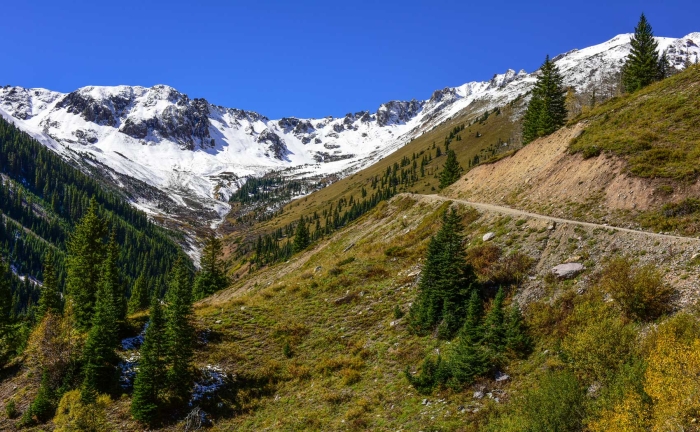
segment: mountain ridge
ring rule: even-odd
[[[471,109],[475,113],[494,108],[526,95],[534,83],[537,72],[529,73],[510,69],[502,74],[496,74],[488,81],[467,83],[434,91],[428,100],[390,101],[380,105],[375,112],[362,111],[341,117],[309,118],[284,117],[273,121],[257,112],[214,105],[203,99],[188,96],[167,85],[157,85],[149,88],[138,86],[88,86],[66,94],[49,90],[5,86],[0,89],[0,114],[65,157],[79,158],[88,156],[121,174],[132,177],[166,193],[184,209],[207,208],[209,222],[213,228],[229,211],[227,200],[247,177],[260,175],[275,170],[289,170],[287,176],[298,177],[308,175],[349,175],[377,161],[460,112]],[[623,34],[601,44],[573,50],[555,57],[567,84],[582,93],[594,85],[601,86],[618,72],[629,50],[629,34]],[[700,33],[692,33],[682,38],[657,38],[660,49],[666,50],[674,66],[678,68],[687,60],[700,57]],[[165,215],[156,205],[145,198],[133,201],[135,205],[153,215]],[[75,150],[70,155],[64,149]]]

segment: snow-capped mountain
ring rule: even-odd
[[[391,101],[381,105],[374,113],[367,111],[348,114],[341,118],[302,119],[293,117],[272,120],[258,113],[214,105],[203,99],[193,99],[169,86],[159,85],[149,88],[134,86],[84,87],[67,94],[37,88],[31,89],[8,86],[0,88],[0,114],[66,158],[96,167],[120,187],[130,178],[161,191],[179,207],[208,212],[207,221],[216,222],[229,210],[227,199],[247,176],[261,175],[272,170],[287,170],[290,176],[329,174],[347,175],[375,162],[436,125],[478,102],[478,111],[500,106],[528,92],[536,80],[536,73],[508,71],[484,82],[474,82],[435,91],[428,100]],[[598,84],[619,71],[629,51],[630,34],[618,36],[604,43],[580,50],[574,50],[554,58],[565,79],[565,84],[581,91]],[[660,49],[666,51],[671,62],[679,69],[687,59],[695,62],[700,56],[700,33],[692,33],[683,38],[657,38]],[[152,213],[168,214],[169,210],[151,199],[152,193],[133,196],[134,205]]]

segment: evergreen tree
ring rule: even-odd
[[[442,357],[438,355],[436,360],[429,356],[424,359],[421,369],[421,373],[419,375],[415,376],[411,374],[409,367],[406,368],[405,375],[410,384],[420,393],[425,394],[430,393],[436,385],[446,382],[449,377],[450,372],[446,364],[442,359]]]
[[[139,368],[135,379],[133,395],[131,405],[131,413],[134,418],[146,424],[152,424],[156,418],[163,397],[163,393],[167,386],[165,368],[166,341],[164,331],[165,323],[159,298],[155,294],[151,301],[149,323],[140,353]]]
[[[448,362],[450,374],[449,385],[454,388],[458,388],[463,385],[472,383],[475,378],[486,373],[489,369],[489,361],[488,356],[483,347],[474,340],[472,338],[470,329],[463,329],[460,332],[449,353]],[[465,328],[468,324],[465,321]]]
[[[636,27],[634,35],[630,40],[631,50],[622,69],[622,83],[625,91],[630,92],[636,91],[646,86],[659,79],[659,57],[657,53],[658,43],[654,38],[652,28],[643,13]]]
[[[482,340],[483,333],[481,325],[481,321],[483,314],[482,301],[477,290],[472,290],[472,292],[467,307],[467,311],[464,323],[460,331],[460,337],[467,338],[473,342],[471,343],[478,343]]]
[[[0,338],[5,337],[11,324],[12,324],[13,304],[13,298],[11,284],[11,280],[12,274],[8,265],[3,263],[0,259]]]
[[[527,333],[526,327],[519,307],[517,303],[514,301],[508,314],[505,318],[505,350],[517,356],[528,354],[532,347],[532,340]]]
[[[97,201],[93,198],[85,215],[77,225],[67,244],[68,253],[66,262],[67,278],[67,291],[72,301],[76,327],[80,330],[84,331],[88,329],[91,323],[95,305],[96,293],[100,284],[102,265],[104,259],[105,247],[103,240],[107,233],[106,224],[98,214]]]
[[[81,390],[81,398],[85,404],[94,402],[97,394],[111,391],[114,387],[117,377],[117,366],[119,359],[115,351],[118,344],[118,337],[117,312],[115,308],[112,281],[109,277],[105,277],[99,287],[96,300],[92,322],[92,326],[89,331],[83,352],[83,362],[84,378]]]
[[[128,303],[128,313],[134,313],[143,310],[148,306],[148,298],[149,294],[148,283],[143,270],[134,283],[132,291]]]
[[[297,253],[305,249],[309,246],[310,242],[309,232],[302,216],[299,221],[296,229],[294,238],[293,249],[294,253]]]
[[[119,246],[116,239],[116,232],[112,229],[109,242],[106,248],[106,258],[102,267],[101,283],[105,286],[105,291],[111,294],[116,321],[119,325],[123,324],[126,317],[126,299],[124,287],[121,281],[120,271],[118,265],[119,251]]]
[[[658,67],[658,80],[662,80],[669,77],[673,74],[674,69],[669,60],[666,51],[664,51],[659,58]]]
[[[169,368],[168,373],[168,383],[174,399],[181,402],[186,399],[190,391],[193,378],[191,364],[193,354],[194,330],[191,321],[193,317],[192,298],[192,288],[190,274],[183,260],[179,259],[174,266],[166,298],[167,305],[165,310],[166,322],[165,334],[167,349],[166,357]]]
[[[442,171],[440,175],[439,184],[439,188],[444,188],[452,184],[457,181],[460,177],[462,172],[462,168],[457,160],[454,150],[448,150],[445,164]]]
[[[526,144],[539,137],[548,135],[554,132],[565,124],[567,116],[566,100],[565,96],[566,90],[563,85],[563,79],[557,66],[547,57],[540,69],[535,86],[532,92],[532,96],[523,119],[523,140]]]
[[[44,370],[38,392],[29,407],[23,415],[21,423],[27,425],[33,423],[35,419],[42,423],[46,422],[52,418],[56,409],[56,397],[55,392],[51,387],[49,373]]]
[[[483,324],[483,342],[485,345],[494,355],[502,352],[505,344],[505,337],[504,318],[503,305],[505,298],[505,294],[502,289],[499,289],[485,318]]]
[[[422,273],[418,295],[410,310],[409,322],[414,331],[422,333],[430,330],[443,321],[448,321],[441,330],[442,336],[447,337],[460,327],[465,304],[471,292],[476,287],[476,277],[471,266],[466,264],[463,243],[462,227],[459,216],[453,209],[443,214],[441,229],[429,242],[426,260]]]
[[[60,314],[62,309],[62,303],[60,291],[58,287],[58,281],[53,251],[49,249],[45,256],[43,268],[43,283],[39,300],[39,307],[37,312],[39,317],[43,317],[48,312],[56,314]]]
[[[207,240],[202,253],[201,266],[201,270],[197,275],[194,285],[194,295],[195,299],[200,299],[212,294],[226,287],[228,282],[221,263],[219,259],[222,253],[222,245],[221,240],[212,235]]]

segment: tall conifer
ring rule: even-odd
[[[38,315],[41,317],[48,313],[61,314],[62,304],[60,291],[58,287],[58,280],[56,272],[54,255],[52,250],[50,248],[44,257],[43,270],[43,283],[40,293]]]
[[[124,287],[120,273],[118,261],[120,249],[116,237],[116,231],[113,229],[110,235],[110,239],[106,249],[106,257],[102,267],[102,279],[101,283],[105,286],[105,290],[111,294],[115,316],[118,324],[123,324],[126,316],[126,299]]]
[[[84,379],[81,391],[81,398],[86,403],[93,403],[97,394],[111,391],[116,383],[117,375],[117,366],[119,359],[115,351],[118,344],[118,317],[115,308],[111,281],[105,277],[98,290],[92,321],[92,326],[89,331],[83,352],[83,361]]]
[[[298,222],[294,237],[293,249],[294,253],[300,252],[308,247],[310,243],[310,239],[309,232],[303,217]]]
[[[191,321],[193,317],[192,298],[192,286],[190,274],[182,259],[178,259],[173,268],[169,288],[166,295],[166,325],[165,334],[167,347],[168,381],[173,397],[181,402],[186,399],[190,391],[193,377],[191,363],[193,354],[194,330]]]
[[[622,82],[625,91],[630,92],[636,91],[646,86],[659,79],[659,56],[657,52],[658,44],[654,37],[652,28],[644,14],[642,14],[630,42],[631,46],[631,50],[623,67],[622,74]]]
[[[134,283],[128,303],[128,313],[134,313],[143,310],[148,307],[148,299],[149,295],[148,282],[145,276],[145,272],[142,271],[139,275]]]
[[[102,267],[105,251],[105,246],[103,240],[107,233],[106,223],[98,214],[98,206],[96,201],[93,197],[87,212],[77,225],[68,242],[67,246],[68,252],[66,262],[67,279],[66,277],[67,292],[71,299],[77,329],[84,331],[90,327],[95,306],[96,293],[100,284]]]
[[[201,269],[196,276],[194,286],[194,298],[198,300],[214,293],[226,287],[228,282],[221,263],[220,258],[223,250],[221,240],[212,235],[207,240],[202,252]]]
[[[441,173],[440,172],[439,187],[444,188],[452,184],[457,181],[460,177],[462,172],[462,168],[457,160],[454,150],[448,150],[445,164]]]
[[[483,324],[483,343],[494,353],[499,353],[503,350],[505,343],[505,338],[504,317],[503,306],[505,298],[505,294],[502,289],[499,289],[485,318]]]
[[[422,272],[418,296],[410,310],[409,320],[414,331],[421,333],[429,331],[444,320],[446,321],[441,330],[442,337],[448,337],[461,326],[464,313],[464,308],[471,292],[476,286],[476,277],[471,266],[466,264],[463,243],[462,227],[459,216],[453,208],[443,214],[441,229],[429,242],[425,265]]]
[[[146,424],[152,424],[156,418],[163,399],[163,393],[167,386],[165,368],[166,341],[164,332],[165,322],[159,298],[155,294],[151,301],[149,323],[140,353],[139,367],[134,384],[134,390],[131,405],[131,412],[134,418]]]
[[[536,138],[548,135],[554,132],[565,124],[567,116],[566,99],[566,90],[563,85],[563,79],[557,67],[548,55],[540,69],[530,102],[524,115],[522,130],[524,143],[528,143]]]

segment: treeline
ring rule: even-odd
[[[49,250],[54,251],[59,289],[63,292],[65,282],[64,257],[71,230],[86,213],[93,199],[97,210],[114,232],[117,242],[123,246],[117,259],[124,276],[126,285],[130,287],[140,275],[152,286],[164,290],[164,275],[178,256],[182,253],[167,231],[149,222],[145,214],[129,205],[119,194],[66,163],[57,155],[5,120],[0,118],[0,215],[0,254],[12,267],[15,273],[24,276],[30,276],[39,281],[43,280],[42,265],[43,258]],[[18,308],[27,311],[37,300],[36,295],[21,295],[22,301]],[[23,289],[13,282],[13,290]]]
[[[42,380],[32,402],[22,414],[19,425],[32,426],[52,419],[58,430],[107,430],[109,426],[105,411],[111,399],[122,395],[120,365],[123,361],[118,352],[121,336],[130,332],[129,313],[138,312],[150,305],[150,315],[135,381],[131,410],[134,418],[146,424],[154,424],[166,410],[172,416],[188,403],[195,376],[192,360],[195,338],[192,307],[193,291],[202,296],[220,288],[225,281],[219,260],[221,245],[217,239],[210,238],[204,251],[202,271],[198,273],[193,287],[191,263],[180,253],[168,274],[165,296],[159,286],[149,288],[145,275],[149,274],[150,261],[140,261],[142,269],[130,297],[126,283],[126,268],[119,263],[129,245],[118,240],[116,226],[101,211],[94,197],[85,213],[68,237],[65,259],[66,286],[63,294],[58,283],[56,260],[51,250],[44,256],[43,279],[38,304],[33,313],[36,325],[32,327],[27,341],[17,341],[17,320],[8,309],[11,288],[6,277],[10,270],[5,263],[0,279],[0,336],[3,362],[22,351],[27,355],[26,365]],[[7,349],[15,343],[14,352]]]

